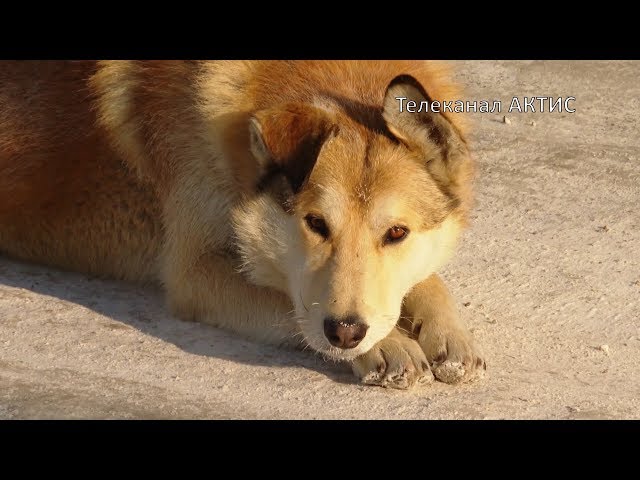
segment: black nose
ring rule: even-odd
[[[333,346],[345,349],[350,349],[356,347],[361,341],[365,337],[368,327],[358,316],[348,316],[339,319],[332,317],[325,318],[324,323],[324,332],[326,337]]]

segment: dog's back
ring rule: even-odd
[[[95,62],[0,62],[0,252],[17,257],[90,273],[133,279],[147,279],[153,275],[159,242],[159,217],[157,204],[151,190],[143,186],[127,169],[108,144],[104,132],[96,125],[92,94],[87,82],[97,69]]]

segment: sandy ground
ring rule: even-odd
[[[466,233],[456,258],[443,273],[457,300],[462,315],[487,353],[489,370],[484,380],[471,384],[451,386],[440,383],[408,392],[356,385],[346,366],[324,363],[310,352],[290,352],[255,344],[207,326],[182,322],[165,313],[159,292],[133,285],[98,280],[0,258],[0,418],[408,418],[412,419],[577,418],[640,418],[640,267],[640,115],[640,62],[468,62],[458,62],[459,77],[468,87],[468,99],[502,99],[504,114],[513,96],[575,96],[576,113],[511,113],[511,124],[502,123],[502,115],[475,114],[473,144],[479,166],[478,201],[471,229]]]

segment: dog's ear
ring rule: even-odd
[[[436,179],[446,184],[457,181],[460,173],[470,157],[465,143],[456,127],[442,114],[431,111],[432,100],[422,85],[413,77],[409,75],[399,75],[392,80],[388,86],[385,94],[383,106],[383,117],[389,130],[394,137],[411,149],[419,151],[424,157],[427,162],[427,167]],[[407,102],[416,102],[409,105],[412,111],[407,110]],[[428,104],[428,109],[423,107]]]
[[[314,167],[322,146],[326,140],[335,130],[334,126],[325,112],[312,106],[299,104],[288,104],[274,108],[257,111],[250,119],[249,127],[251,151],[259,164],[263,179],[280,174],[285,177],[294,193],[298,192],[305,184]]]

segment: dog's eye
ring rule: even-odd
[[[326,239],[329,235],[329,230],[324,219],[316,215],[310,214],[305,217],[305,220],[309,229]]]
[[[408,235],[409,231],[406,227],[398,226],[393,226],[386,233],[384,242],[385,244],[392,243],[396,243],[401,241]]]

